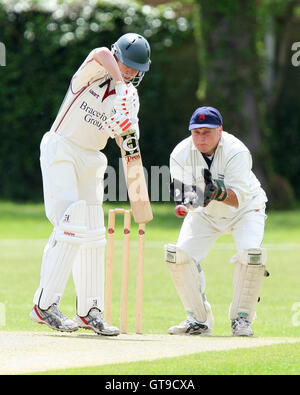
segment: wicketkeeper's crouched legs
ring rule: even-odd
[[[205,292],[205,277],[201,267],[182,250],[173,244],[167,244],[165,247],[165,260],[168,265],[175,286],[179,296],[188,315],[188,317],[192,319],[191,322],[185,322],[186,329],[185,333],[196,333],[196,326],[199,325],[198,332],[199,333],[207,331],[210,332],[213,326],[213,317],[210,305],[206,299]],[[169,333],[179,333],[183,332],[178,327],[175,331],[169,330]]]
[[[54,303],[59,304],[60,299],[64,290],[74,262],[79,252],[80,247],[86,237],[87,232],[86,225],[86,202],[82,200],[71,204],[65,212],[59,223],[55,228],[44,250],[41,272],[40,284],[34,296],[33,302],[42,310],[46,310]]]

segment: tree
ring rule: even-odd
[[[205,56],[201,55],[204,84],[202,80],[199,99],[208,104],[219,108],[224,116],[224,128],[240,137],[250,150],[254,157],[255,172],[264,185],[268,184],[268,178],[269,156],[265,145],[262,131],[264,127],[264,109],[262,103],[262,93],[260,75],[261,66],[256,44],[258,26],[256,22],[257,14],[256,3],[252,0],[225,0],[221,2],[217,0],[197,0],[200,16],[201,36],[198,35],[198,41],[201,46],[199,50],[204,51]]]
[[[224,115],[224,128],[236,135],[247,145],[254,158],[254,171],[262,183],[271,200],[279,200],[275,193],[274,181],[278,182],[278,177],[274,177],[274,173],[268,141],[271,125],[267,121],[267,115],[278,99],[282,82],[282,72],[274,74],[272,82],[276,88],[276,92],[268,95],[270,100],[266,100],[264,39],[267,26],[267,11],[277,0],[254,1],[250,0],[194,0],[197,8],[196,39],[198,43],[201,74],[198,92],[198,97],[201,102],[219,108]],[[287,200],[284,204],[291,204],[293,198],[289,184],[283,181],[282,186],[287,190],[282,192]],[[281,13],[285,13],[285,21],[291,14],[296,2],[291,0],[288,7],[281,7]],[[283,48],[286,41],[285,34],[281,44]]]

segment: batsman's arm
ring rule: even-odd
[[[113,55],[109,49],[105,47],[100,47],[102,48],[97,48],[92,51],[92,56],[95,61],[96,61],[105,68],[108,73],[112,76],[115,81],[121,83],[125,83],[122,76],[118,65],[116,60]]]
[[[104,48],[97,48],[93,50],[89,53],[87,57],[73,76],[70,84],[70,88],[73,94],[77,94],[84,87],[96,79],[104,76],[106,72],[110,73],[116,82],[116,89],[123,90],[126,85],[123,79],[116,60],[110,52],[108,48],[102,47]]]

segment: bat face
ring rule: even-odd
[[[129,130],[120,136],[121,138],[121,143],[120,145],[123,165],[124,173],[133,215],[136,223],[146,223],[152,220],[153,216],[149,198],[147,185],[146,183],[144,171],[138,139],[135,131]]]

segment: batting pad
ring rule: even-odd
[[[180,298],[187,313],[199,322],[208,324],[211,329],[214,321],[213,320],[210,306],[205,297],[205,277],[200,265],[198,265],[182,250],[175,245],[170,243],[165,246],[165,260],[169,267],[174,284]]]
[[[63,218],[60,220],[59,225],[55,228],[56,240],[68,243],[79,244],[83,242],[87,235],[86,220],[86,203],[83,199],[70,205],[64,214]]]
[[[44,250],[42,264],[40,285],[34,296],[34,303],[44,310],[48,309],[53,303],[59,303],[62,294],[65,288],[66,283],[69,277],[73,263],[76,259],[77,255],[79,251],[80,245],[86,234],[85,217],[86,219],[86,205],[85,201],[79,201],[72,204],[65,212],[59,226],[55,228]]]
[[[254,320],[255,316],[256,307],[261,289],[265,270],[266,260],[266,250],[258,248],[259,249],[248,249],[236,255],[232,260],[235,264],[234,283],[234,294],[229,313],[229,318],[232,320],[238,317],[245,317],[250,323]]]
[[[81,248],[73,267],[73,277],[75,285],[77,297],[77,314],[82,317],[86,316],[91,308],[95,307],[102,311],[104,310],[104,301],[105,259],[105,246],[106,242],[105,237],[104,216],[102,206],[100,205],[87,205],[86,208],[87,230],[87,237]]]

